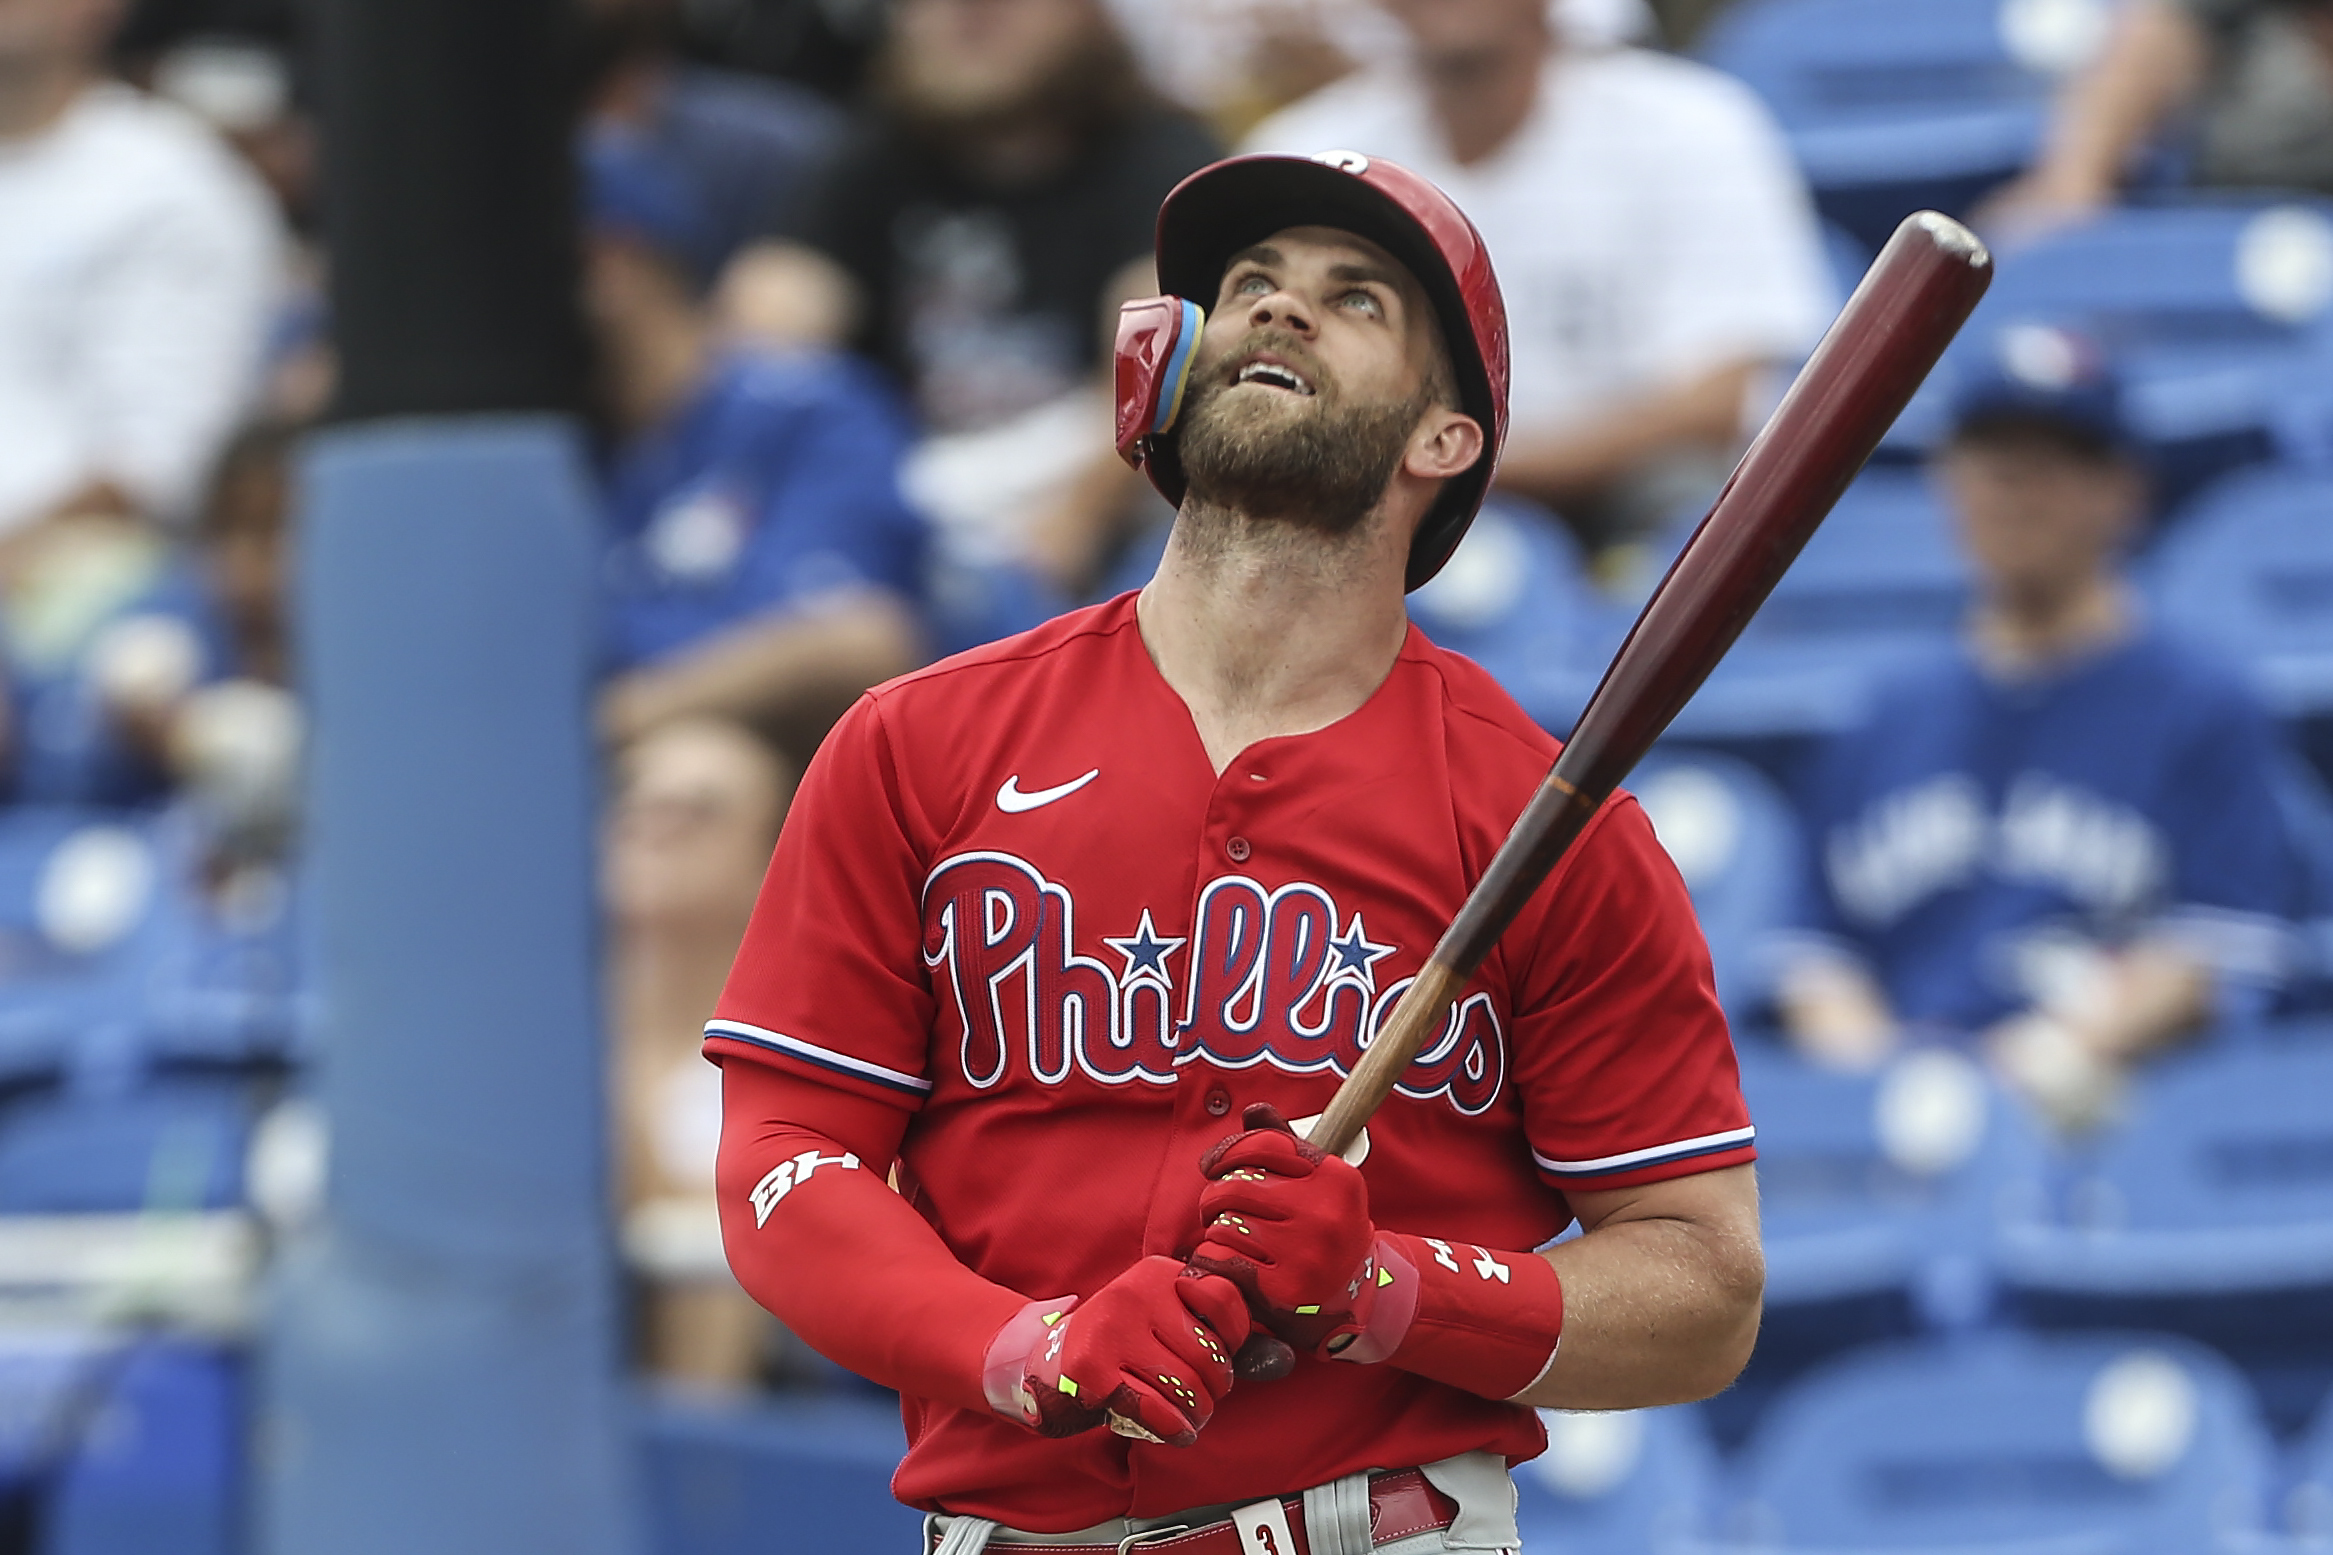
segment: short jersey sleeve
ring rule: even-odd
[[[1541,1176],[1562,1190],[1619,1188],[1743,1164],[1755,1158],[1754,1137],[1708,955],[1684,885],[1635,799],[1622,794],[1608,804],[1544,894],[1536,930],[1518,956],[1521,985],[1530,1002],[1515,1015],[1514,1054],[1526,1131]]]
[[[2286,967],[2291,919],[2305,912],[2296,846],[2277,793],[2277,768],[2298,758],[2285,751],[2268,716],[2232,678],[2198,684],[2198,720],[2165,773],[2159,821],[2167,835],[2171,874],[2160,927],[2223,975],[2265,983],[2277,981]]]
[[[878,702],[868,695],[839,722],[815,755],[793,801],[748,929],[706,1036],[706,1055],[718,1062],[746,1058],[914,1110],[931,1091],[927,1061],[932,1002],[922,960],[919,901],[922,869],[904,817],[904,797]]]

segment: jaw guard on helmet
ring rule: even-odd
[[[1355,233],[1383,247],[1412,273],[1434,309],[1451,361],[1460,409],[1483,427],[1485,448],[1473,467],[1447,481],[1413,539],[1405,587],[1415,589],[1437,573],[1463,537],[1487,491],[1507,430],[1508,349],[1505,310],[1483,241],[1462,212],[1430,182],[1395,164],[1344,150],[1309,157],[1259,155],[1230,158],[1193,173],[1169,194],[1160,211],[1155,246],[1157,270],[1166,294],[1124,304],[1115,348],[1116,444],[1122,458],[1144,471],[1166,499],[1179,505],[1187,489],[1173,434],[1206,313],[1194,297],[1213,298],[1232,256],[1290,226],[1324,226]]]

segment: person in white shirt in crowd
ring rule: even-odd
[[[1360,61],[1385,59],[1404,46],[1400,27],[1374,0],[1108,0],[1109,8],[1140,59],[1146,75],[1165,93],[1236,142],[1268,114],[1356,70]],[[1550,13],[1564,42],[1591,47],[1651,42],[1659,29],[1646,0],[1550,0]]]
[[[1643,534],[1715,485],[1788,365],[1816,341],[1836,302],[1810,198],[1769,115],[1745,87],[1700,65],[1626,45],[1577,41],[1548,0],[1383,0],[1410,46],[1263,121],[1242,149],[1303,154],[1338,148],[1400,161],[1447,190],[1481,230],[1503,281],[1513,338],[1512,430],[1498,476],[1503,489],[1556,507],[1593,551]]]
[[[105,77],[102,51],[118,19],[118,0],[0,0],[0,427],[0,578],[14,587],[53,537],[81,520],[176,519],[189,510],[254,387],[277,293],[284,232],[266,189],[219,138],[189,113]]]

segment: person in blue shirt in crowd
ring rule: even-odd
[[[584,294],[602,368],[602,411],[614,441],[607,469],[606,680],[599,711],[616,797],[602,866],[626,1251],[638,1280],[643,1361],[653,1370],[700,1385],[746,1387],[762,1365],[769,1323],[726,1271],[710,1199],[708,1147],[698,1150],[700,1021],[731,957],[797,771],[832,721],[866,687],[915,667],[926,655],[924,526],[899,493],[898,466],[911,434],[906,416],[871,364],[835,352],[748,350],[724,339],[707,292],[728,256],[704,186],[687,164],[642,138],[591,134],[582,149],[590,204]]]
[[[677,718],[716,717],[748,723],[803,757],[860,690],[921,663],[922,524],[900,495],[896,471],[910,434],[906,419],[872,368],[838,353],[742,351],[724,346],[704,296],[722,257],[703,239],[703,203],[684,170],[642,143],[594,138],[585,152],[591,207],[585,298],[601,361],[604,410],[617,439],[607,484],[612,540],[605,559],[610,673],[600,708],[602,732],[618,745]]]
[[[2280,976],[2298,874],[2272,788],[2279,735],[2237,676],[2152,624],[2121,563],[2147,512],[2147,478],[2122,416],[2118,380],[2096,343],[2073,331],[2027,324],[2004,330],[1962,385],[1934,474],[1974,568],[1977,600],[1957,649],[1882,683],[1864,721],[1823,754],[1805,800],[1810,846],[1803,918],[1778,966],[1778,1008],[1793,1044],[1817,1061],[1862,1067],[1921,1037],[1972,1042],[2000,1076],[2068,1128],[2097,1121],[2135,1063],[2216,1020],[2257,1010]]]

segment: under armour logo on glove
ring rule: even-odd
[[[771,1212],[793,1189],[809,1179],[820,1167],[831,1166],[855,1170],[862,1164],[855,1153],[845,1152],[836,1156],[823,1156],[813,1150],[801,1153],[781,1163],[762,1178],[751,1191],[751,1200],[755,1208],[757,1229],[765,1225]]]

